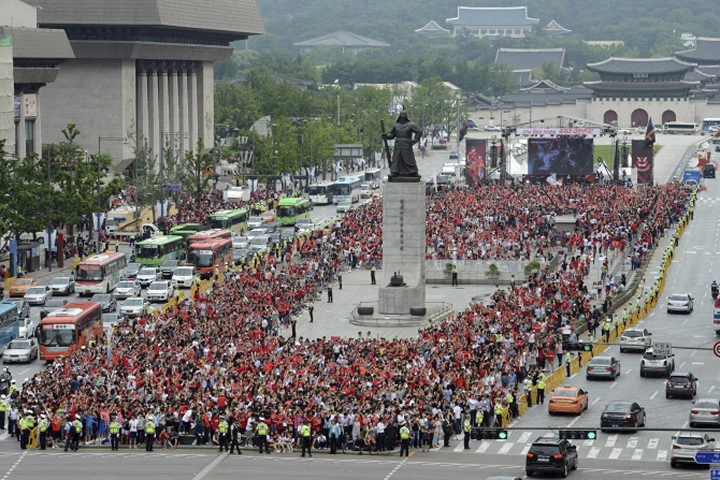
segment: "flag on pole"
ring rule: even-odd
[[[656,139],[655,134],[656,132],[653,125],[651,118],[650,118],[646,129],[645,138],[645,143],[644,147],[646,148],[650,147],[654,145]]]

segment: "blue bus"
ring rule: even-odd
[[[331,184],[329,189],[333,200],[336,204],[345,202],[349,200],[352,203],[357,203],[360,199],[360,187],[362,183],[363,176],[348,176],[337,179],[334,183]]]
[[[6,345],[12,340],[19,337],[19,322],[17,306],[13,301],[0,301],[0,349]]]
[[[703,131],[707,131],[712,127],[719,127],[720,129],[720,118],[704,118],[701,127]]]

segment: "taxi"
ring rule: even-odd
[[[562,386],[555,389],[549,398],[548,409],[549,414],[564,413],[573,413],[578,415],[588,408],[589,402],[588,393],[580,388],[569,386]]]
[[[37,280],[31,277],[19,277],[11,284],[9,293],[10,297],[24,297],[30,287],[37,286],[38,284]]]

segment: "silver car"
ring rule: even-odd
[[[682,432],[677,435],[672,437],[673,440],[671,454],[671,467],[674,468],[680,463],[696,464],[695,459],[695,453],[698,451],[713,451],[715,447],[715,439],[711,437],[706,433]]]
[[[599,356],[593,358],[588,364],[586,372],[586,378],[589,380],[599,378],[609,379],[614,381],[621,373],[621,364],[615,357],[607,356]]]
[[[640,376],[643,377],[653,374],[660,374],[668,378],[675,369],[675,364],[674,355],[670,354],[665,354],[655,353],[651,347],[645,352],[641,361],[640,370]]]
[[[24,296],[24,300],[30,305],[44,305],[46,300],[52,297],[52,290],[47,286],[33,286],[28,289]]]
[[[2,361],[6,364],[13,363],[30,362],[37,358],[39,354],[39,350],[38,345],[34,338],[28,339],[15,339],[10,342],[5,349],[2,355]]]
[[[673,294],[668,296],[667,305],[667,313],[691,313],[694,308],[693,297],[689,294]]]
[[[644,328],[632,328],[624,331],[620,339],[620,352],[623,353],[627,351],[638,351],[643,352],[652,345],[652,333]]]
[[[689,416],[689,427],[695,427],[701,424],[710,424],[716,426],[720,426],[720,400],[713,398],[701,398],[695,401]]]
[[[126,280],[118,283],[113,293],[114,297],[119,300],[126,299],[130,297],[136,297],[141,295],[141,288],[140,283],[136,280]]]

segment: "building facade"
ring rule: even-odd
[[[539,19],[528,17],[527,12],[527,6],[511,7],[468,7],[458,6],[457,17],[446,19],[446,23],[451,25],[453,36],[468,33],[479,38],[488,37],[499,37],[524,38],[530,34],[533,26],[539,23]]]
[[[82,133],[78,140],[91,152],[110,154],[115,160],[118,174],[130,164],[136,148],[147,145],[157,160],[156,169],[162,168],[163,150],[169,147],[180,157],[194,148],[200,137],[208,149],[214,143],[214,62],[228,59],[233,49],[230,42],[265,32],[255,0],[207,0],[199,2],[188,0],[120,0],[113,2],[98,0],[38,0],[42,7],[38,14],[40,27],[62,29],[67,33],[75,58],[65,64],[52,87],[47,89],[44,105],[43,130],[51,141],[60,140],[61,130],[72,121]]]

